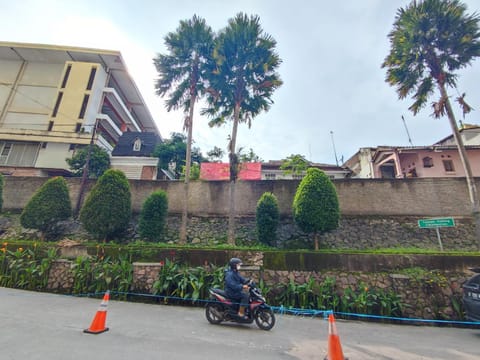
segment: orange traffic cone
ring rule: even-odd
[[[99,334],[109,330],[105,325],[107,313],[107,307],[109,299],[109,291],[107,291],[104,296],[99,308],[89,328],[84,330],[85,333],[95,334]]]
[[[330,314],[328,319],[329,323],[329,327],[328,328],[329,332],[328,343],[328,350],[327,357],[325,357],[325,360],[349,360],[344,357],[339,337],[337,331],[333,314]]]

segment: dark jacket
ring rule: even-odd
[[[225,277],[225,292],[229,298],[237,299],[242,297],[242,293],[243,285],[247,283],[249,279],[246,279],[240,275],[237,271],[231,269],[226,272]]]

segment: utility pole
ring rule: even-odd
[[[88,178],[88,174],[90,159],[96,133],[98,121],[98,119],[96,119],[92,131],[90,142],[87,153],[85,164],[83,169],[81,182],[75,210],[75,216],[78,218],[80,210],[82,203],[83,196],[85,189],[86,182]]]
[[[337,167],[338,166],[339,166],[336,150],[333,136],[333,131],[330,131],[332,143],[335,157]]]
[[[408,138],[408,140],[411,146],[413,146],[412,140],[411,139],[410,134],[407,127],[403,114],[401,117],[406,131]]]

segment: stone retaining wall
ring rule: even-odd
[[[313,278],[318,284],[328,278],[334,278],[337,290],[340,294],[349,287],[354,289],[364,285],[393,291],[398,294],[406,306],[403,310],[404,317],[424,319],[439,319],[460,320],[459,315],[455,312],[454,305],[455,301],[461,301],[462,291],[461,285],[466,281],[471,274],[460,272],[446,272],[441,274],[443,279],[440,285],[427,283],[403,274],[389,273],[371,273],[336,271],[317,272],[313,271],[289,271],[265,270],[256,264],[245,268],[244,275],[258,281],[262,278],[267,286],[272,287],[282,284],[286,285],[292,281],[298,284],[302,284]],[[151,294],[153,285],[163,264],[157,263],[133,263],[133,282],[131,290],[135,292]],[[48,283],[48,289],[52,291],[67,292],[71,291],[73,284],[73,278],[71,270],[73,262],[68,260],[58,260],[52,266]]]
[[[342,216],[338,229],[320,236],[320,246],[326,248],[355,249],[355,250],[403,247],[404,248],[439,249],[439,243],[435,229],[422,229],[418,227],[418,221],[421,217],[393,216]],[[188,224],[187,236],[189,243],[211,245],[225,242],[228,231],[228,219],[224,217],[190,217]],[[439,233],[444,250],[478,251],[478,244],[475,238],[474,225],[471,218],[455,217],[455,227],[445,228],[440,228]],[[311,237],[300,230],[290,217],[283,217],[277,230],[277,248],[312,248]],[[236,238],[237,244],[249,244],[257,241],[255,217],[242,217],[237,219],[236,226]],[[165,236],[165,241],[178,242],[181,217],[169,216],[167,223],[167,230]]]

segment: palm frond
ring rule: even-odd
[[[457,77],[455,71],[469,65],[475,58],[480,56],[480,35],[479,26],[480,18],[478,14],[466,15],[466,6],[457,0],[420,0],[411,3],[404,8],[400,8],[397,12],[392,30],[388,35],[390,42],[390,51],[381,66],[387,69],[385,81],[395,87],[400,99],[411,95],[414,102],[409,108],[415,115],[426,104],[428,97],[434,93],[434,83],[440,87],[447,86],[455,88]],[[432,104],[435,116],[443,114],[444,109],[442,100]]]

